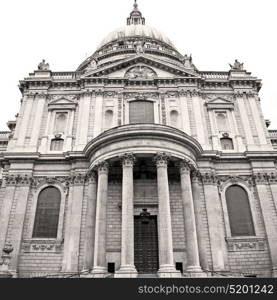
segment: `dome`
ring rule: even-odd
[[[98,47],[99,50],[102,46],[103,46],[111,42],[121,39],[133,37],[142,37],[154,39],[167,44],[171,46],[171,47],[175,49],[175,48],[171,40],[160,31],[155,28],[142,24],[131,24],[117,29],[108,34],[102,41]]]

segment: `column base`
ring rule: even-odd
[[[197,278],[204,277],[208,277],[208,275],[202,270],[200,266],[190,266],[184,271],[183,275],[186,277]]]
[[[174,266],[172,265],[161,265],[157,273],[158,277],[169,278],[180,278],[181,276],[181,272],[176,270]]]
[[[102,267],[98,266],[96,267],[94,267],[90,274],[86,275],[89,276],[91,278],[104,278],[108,276],[109,274],[106,267]]]
[[[137,271],[134,265],[124,265],[126,266],[121,266],[119,270],[115,272],[114,277],[115,278],[136,278],[138,275]]]

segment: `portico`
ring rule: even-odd
[[[94,256],[92,272],[93,277],[107,277],[107,255],[106,250],[107,228],[107,198],[109,186],[108,177],[114,166],[121,170],[121,185],[121,232],[120,263],[119,267],[115,272],[115,277],[137,277],[138,272],[135,265],[134,248],[134,217],[135,213],[134,198],[134,166],[138,163],[141,167],[135,171],[135,177],[144,176],[143,164],[146,160],[151,170],[151,176],[155,179],[157,190],[157,201],[156,206],[158,241],[158,253],[159,267],[156,274],[160,277],[180,277],[181,273],[176,268],[174,257],[172,225],[172,217],[169,188],[168,166],[170,162],[171,173],[179,180],[185,222],[184,229],[185,234],[182,238],[186,240],[186,245],[184,251],[186,258],[186,266],[184,272],[191,277],[202,272],[199,261],[199,251],[198,246],[190,172],[197,167],[194,159],[196,150],[192,146],[192,139],[186,142],[187,146],[182,145],[190,152],[190,156],[180,156],[175,152],[181,144],[177,137],[184,140],[188,137],[177,130],[164,126],[145,124],[140,127],[140,133],[144,129],[144,139],[139,143],[140,138],[136,131],[136,125],[123,126],[107,133],[105,137],[100,136],[99,140],[103,139],[102,148],[99,141],[95,140],[93,146],[96,151],[92,151],[92,145],[87,147],[88,153],[103,153],[91,166],[98,173],[95,227],[95,237],[93,250]],[[125,144],[125,148],[128,152],[115,151],[113,157],[105,157],[105,147],[111,148],[117,145],[116,149],[121,149],[121,143]],[[159,130],[161,135],[159,141],[155,140],[151,141],[152,148],[147,141],[147,135],[151,134],[151,130]],[[166,152],[158,150],[157,145],[165,142],[165,136],[168,145],[173,149]],[[137,141],[124,139],[125,131],[136,136]],[[137,150],[133,146],[140,144]],[[147,208],[147,203],[141,206]]]

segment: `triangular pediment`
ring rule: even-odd
[[[211,99],[207,101],[207,103],[212,104],[230,104],[231,102],[231,104],[233,103],[229,100],[222,97],[217,97],[212,99]]]
[[[206,102],[207,107],[211,109],[222,108],[229,109],[233,109],[234,105],[234,103],[230,100],[223,97],[215,97],[217,98],[209,99]]]
[[[180,65],[175,64],[159,59],[154,58],[150,55],[143,54],[145,55],[135,55],[126,59],[120,60],[106,66],[100,67],[94,70],[88,71],[83,76],[83,78],[103,77],[118,78],[125,78],[126,73],[133,67],[142,66],[151,70],[157,75],[152,77],[164,78],[185,77],[197,78],[200,77],[195,71],[186,69]]]
[[[75,109],[77,103],[75,98],[69,99],[64,96],[54,96],[50,101],[48,104],[48,109]]]
[[[55,105],[64,104],[75,104],[75,101],[70,99],[68,99],[63,96],[59,97],[61,98],[57,98],[50,101],[49,104],[57,104]]]

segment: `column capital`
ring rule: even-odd
[[[191,178],[192,182],[198,183],[200,181],[201,177],[201,175],[199,171],[195,169],[196,170],[192,170],[191,174]]]
[[[171,156],[169,153],[163,152],[158,152],[154,157],[154,161],[156,164],[157,168],[162,167],[167,167],[169,161]]]
[[[207,172],[203,174],[201,174],[201,176],[202,182],[207,185],[217,185],[218,183],[218,178],[214,172]]]
[[[96,171],[97,169],[98,174],[108,174],[108,171],[109,165],[107,161],[99,161],[95,166]]]
[[[96,174],[95,170],[89,170],[86,175],[86,181],[89,183],[96,183]]]
[[[133,167],[136,160],[136,159],[133,153],[132,152],[129,152],[122,154],[120,157],[121,162],[123,167]]]
[[[180,170],[180,174],[186,173],[190,173],[190,171],[196,170],[196,167],[190,160],[186,159],[181,160],[183,161],[178,162],[178,165]]]

